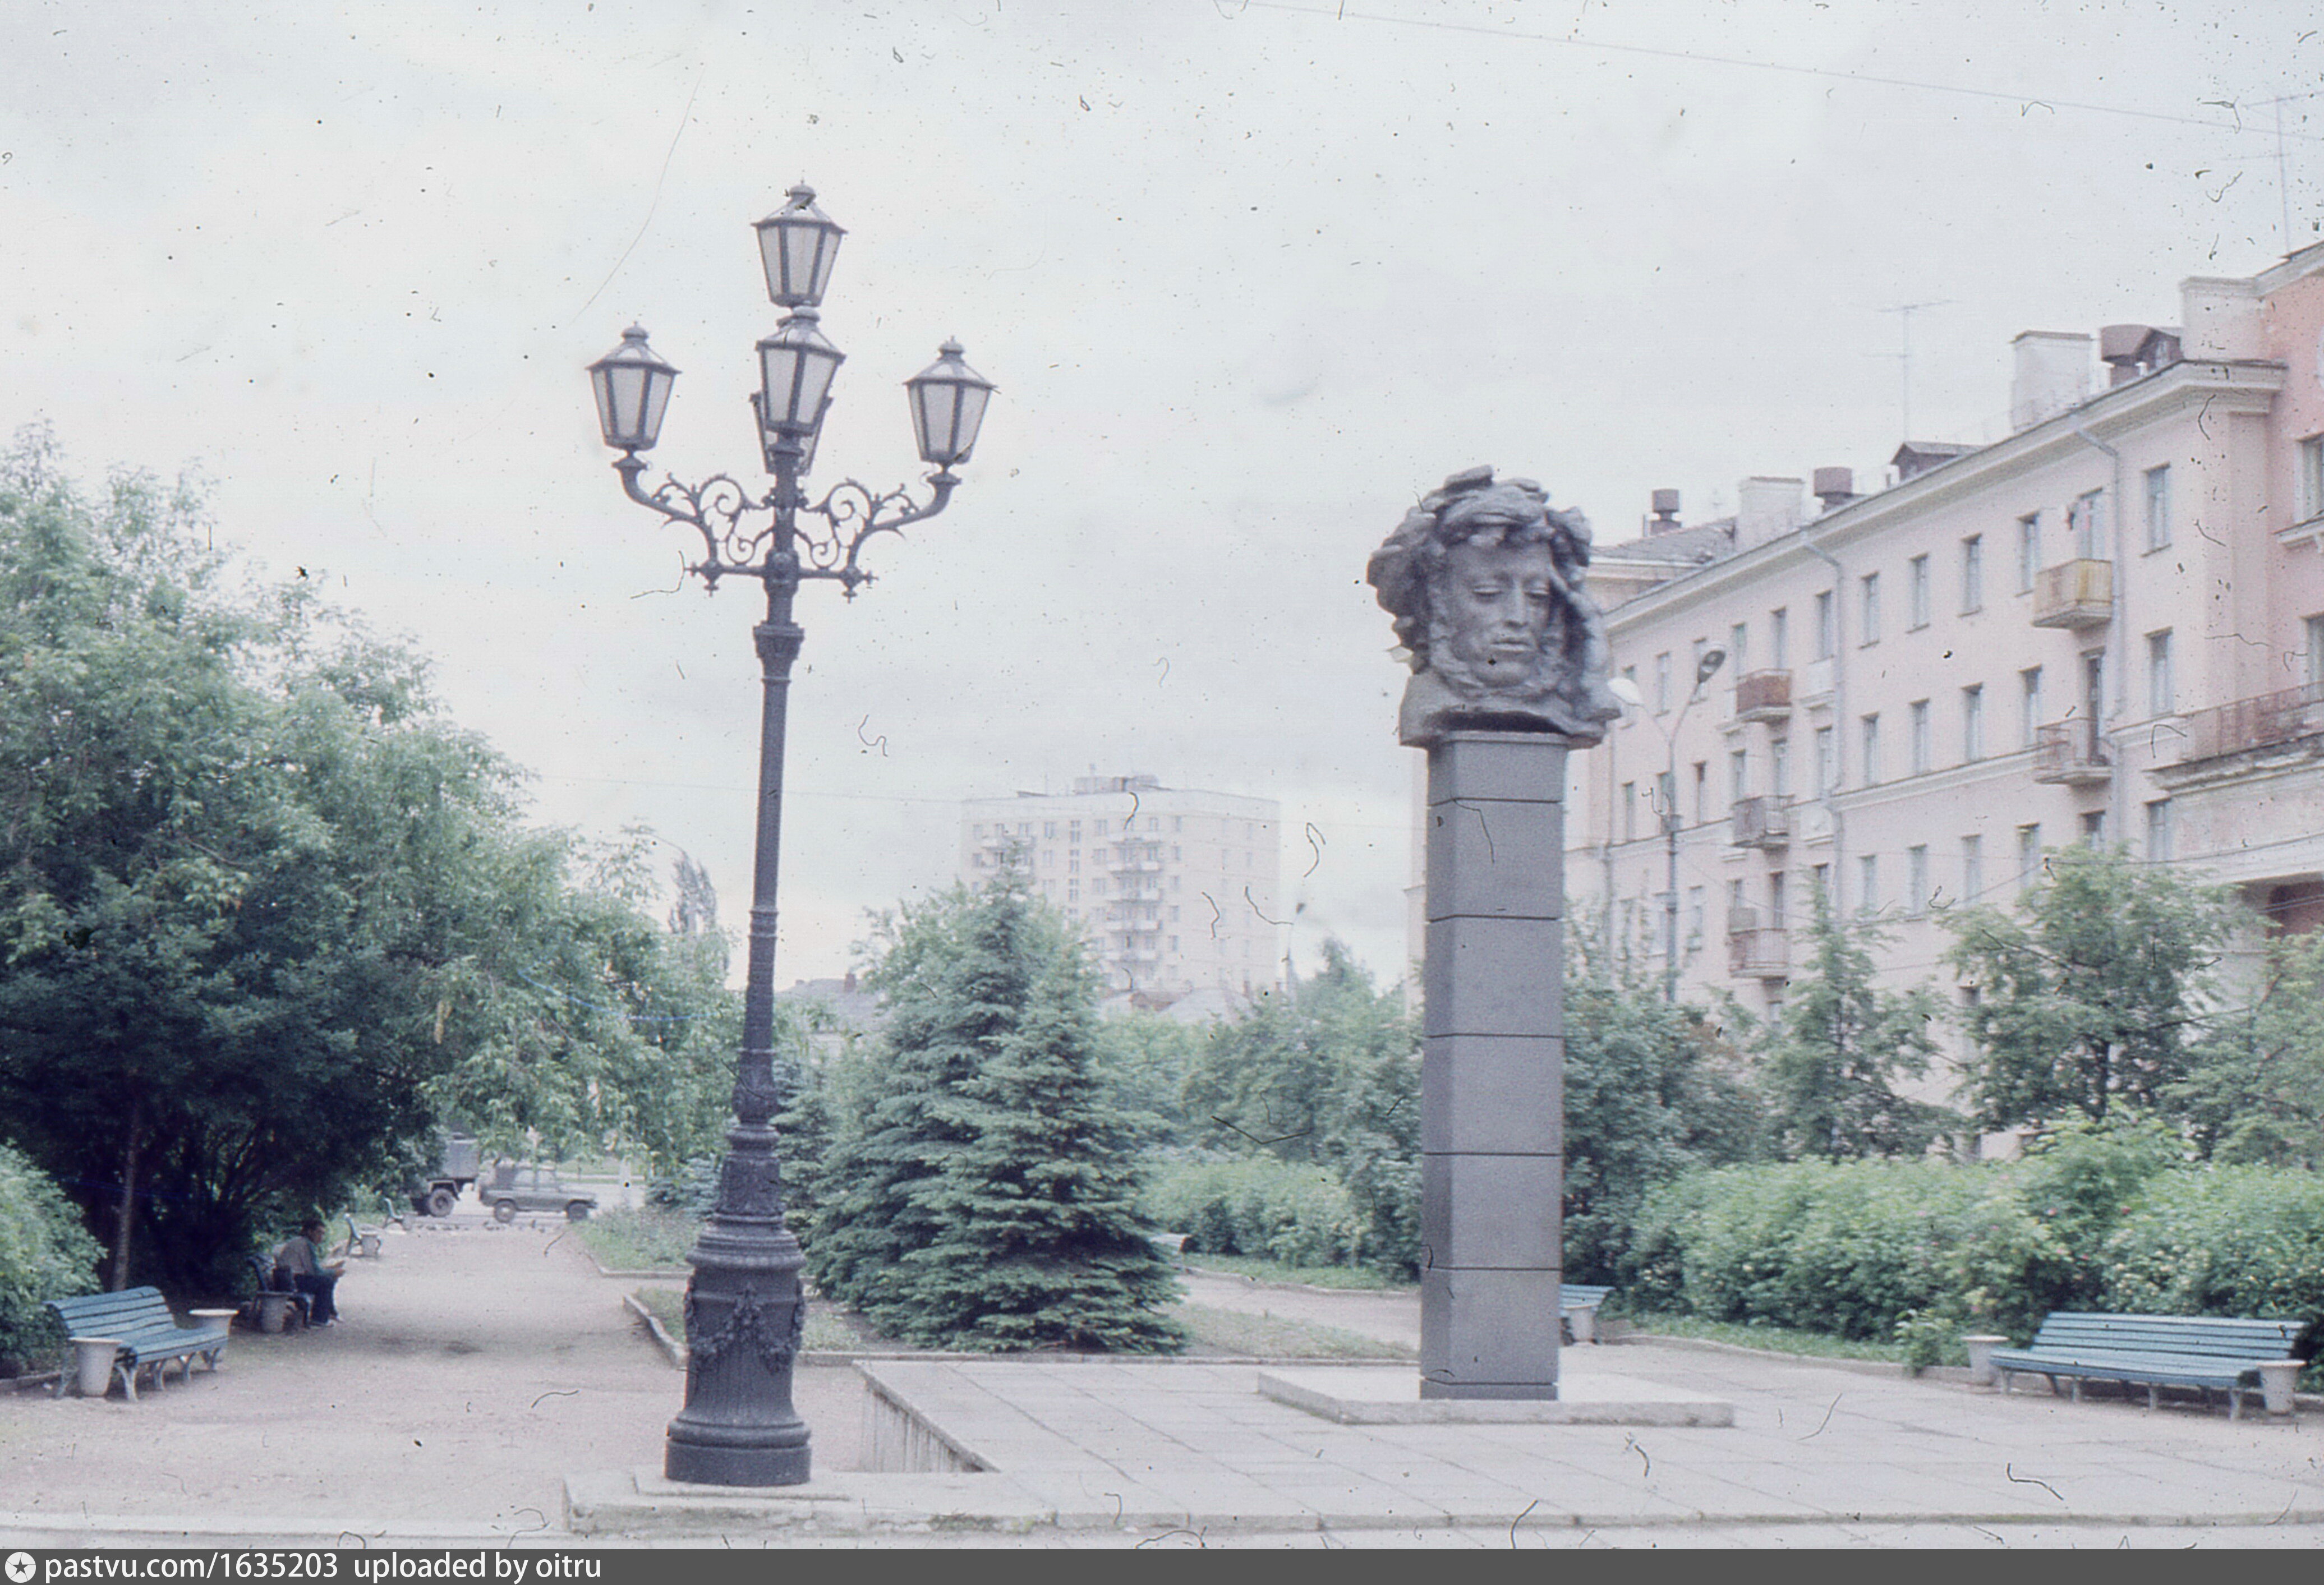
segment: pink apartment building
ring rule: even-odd
[[[2043,850],[2095,837],[2236,887],[2281,930],[2324,926],[2324,244],[2250,278],[2185,281],[2176,324],[2018,336],[2008,437],[1979,446],[1906,442],[1882,487],[1858,495],[1846,469],[1745,481],[1733,519],[1682,527],[1668,492],[1644,538],[1600,548],[1591,583],[1607,612],[1616,665],[1641,699],[1600,747],[1572,757],[1566,883],[1575,917],[1610,899],[1613,924],[1664,970],[1666,810],[1678,816],[1678,961],[1683,994],[1720,986],[1749,1007],[1778,1006],[1798,963],[1811,887],[1893,926],[1882,970],[1895,981],[1950,983],[1941,913],[1964,900],[2007,901],[2038,871]],[[1713,648],[1726,659],[1687,705],[1699,668]]]

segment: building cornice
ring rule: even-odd
[[[1960,455],[1880,493],[1841,505],[1796,530],[1658,585],[1606,613],[1610,633],[1813,558],[1811,543],[1833,554],[1903,520],[1928,512],[2079,452],[2097,457],[2086,437],[2115,442],[2142,428],[2207,405],[2209,416],[2266,415],[2287,377],[2286,364],[2275,361],[2200,359],[2174,363],[2139,379],[2107,390],[2064,411],[1999,441]]]

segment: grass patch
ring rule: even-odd
[[[1372,1291],[1412,1291],[1416,1286],[1367,1267],[1290,1265],[1259,1257],[1189,1252],[1185,1256],[1187,1265],[1250,1277],[1259,1281],[1302,1285],[1333,1289]]]
[[[896,1350],[901,1346],[872,1335],[853,1313],[820,1301],[808,1300],[804,1343],[806,1350],[842,1352]],[[654,1315],[674,1340],[684,1341],[684,1290],[672,1287],[640,1287],[632,1295]]]
[[[1189,1355],[1229,1356],[1319,1359],[1417,1358],[1411,1349],[1338,1328],[1185,1303],[1171,1313],[1190,1333]]]
[[[1640,1332],[1672,1337],[1711,1341],[1797,1356],[1870,1360],[1900,1364],[1905,1361],[1902,1344],[1866,1340],[1848,1340],[1819,1332],[1774,1326],[1711,1321],[1674,1313],[1646,1313],[1619,1318]],[[1966,1352],[1956,1344],[1950,1352],[1959,1352],[1959,1359],[1947,1358],[1943,1363],[1966,1363]]]
[[[605,1210],[574,1226],[574,1230],[603,1267],[611,1270],[666,1270],[679,1274],[688,1271],[685,1258],[698,1233],[699,1224],[690,1218],[657,1207]]]

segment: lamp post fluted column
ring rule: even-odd
[[[688,567],[714,591],[723,577],[752,577],[764,586],[767,613],[752,631],[761,672],[760,759],[743,1024],[715,1205],[687,1258],[693,1268],[684,1304],[688,1358],[685,1405],[669,1425],[664,1473],[673,1481],[747,1487],[798,1485],[810,1478],[810,1432],[792,1405],[792,1370],[804,1332],[801,1245],[786,1224],[774,1117],[781,1099],[773,1071],[774,996],[782,798],[789,679],[805,635],[792,613],[803,581],[838,581],[850,599],[872,576],[858,565],[865,540],[941,512],[960,481],[948,470],[970,456],[992,386],[968,368],[956,344],[945,343],[936,363],[906,382],[921,457],[936,465],[925,503],[900,490],[877,493],[849,479],[810,505],[801,489],[842,354],[819,334],[816,310],[842,231],[815,207],[813,191],[798,186],[785,208],[758,224],[771,299],[789,310],[777,332],[758,344],[763,384],[752,400],[764,464],[775,484],[760,498],[724,474],[695,485],[669,478],[650,491],[641,482],[675,375],[634,327],[615,351],[590,366],[604,439],[624,454],[613,463],[630,499],[700,533],[705,556]]]

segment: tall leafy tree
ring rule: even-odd
[[[1786,1154],[1842,1159],[1919,1153],[1958,1120],[1948,1110],[1900,1094],[1898,1083],[1924,1076],[1938,1048],[1934,1032],[1941,1009],[1934,992],[1924,986],[1896,992],[1875,981],[1872,953],[1885,935],[1875,921],[1839,919],[1824,889],[1815,889],[1809,933],[1812,955],[1805,973],[1794,978],[1788,1000],[1766,1027],[1761,1048],[1763,1080],[1779,1142]]]
[[[92,500],[67,482],[45,436],[31,433],[0,464],[0,1128],[94,1214],[115,1286],[141,1274],[212,1292],[261,1231],[382,1179],[451,1103],[482,1113],[504,1137],[529,1129],[558,1140],[603,1133],[671,1091],[667,1074],[635,1057],[668,969],[654,930],[612,889],[584,879],[569,838],[521,827],[517,771],[435,706],[420,660],[323,605],[304,578],[274,586],[239,584],[216,552],[195,493],[124,475]]]
[[[2215,1018],[2196,1046],[2194,1065],[2187,1077],[2167,1087],[2167,1099],[2193,1126],[2196,1137],[2219,1161],[2300,1166],[2312,1171],[2324,1166],[2324,932],[2273,937],[2265,943],[2249,1000]]]
[[[1108,1105],[1095,1066],[1097,982],[1077,938],[1012,866],[978,890],[958,887],[881,922],[868,983],[887,999],[890,1015],[856,1110],[835,1119],[807,1250],[810,1273],[825,1293],[856,1305],[880,1329],[915,1343],[946,1347],[1152,1351],[1179,1347],[1181,1335],[1161,1311],[1176,1299],[1176,1279],[1147,1240],[1134,1207],[1138,1188],[1129,1121]]]
[[[1701,1009],[1665,1000],[1661,980],[1642,956],[1610,940],[1602,920],[1571,923],[1563,1017],[1563,1250],[1566,1274],[1579,1280],[1612,1281],[1645,1198],[1654,1188],[1698,1166],[1718,1166],[1754,1158],[1763,1150],[1763,1110],[1722,1030]]]
[[[2140,862],[2120,851],[2076,846],[2048,854],[2043,877],[2011,914],[1989,908],[1969,909],[1947,921],[1957,936],[1949,957],[1976,992],[1963,1019],[1979,1051],[1969,1077],[1980,1123],[1992,1129],[2056,1120],[2076,1112],[2098,1121],[2118,1104],[2173,1113],[2181,1103],[2177,1086],[2190,1075],[2205,1007],[2218,1005],[2215,970],[2243,915],[2224,890],[2193,883],[2162,866]]]

